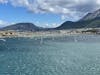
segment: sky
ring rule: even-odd
[[[43,27],[56,27],[63,23],[63,22],[68,21],[76,21],[83,17],[85,15],[90,12],[92,12],[100,8],[100,0],[0,0],[0,27],[2,27],[13,24],[23,22],[30,22],[38,26]]]

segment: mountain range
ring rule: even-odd
[[[68,21],[67,21],[60,26],[55,29],[70,29],[83,28],[96,28],[100,27],[100,9],[97,9],[99,10],[92,12],[94,13],[89,13],[83,17],[83,18],[76,22]]]
[[[35,31],[48,30],[57,30],[70,29],[86,28],[96,28],[100,27],[100,9],[97,10],[91,13],[89,13],[83,17],[83,18],[78,21],[74,22],[70,21],[67,21],[62,24],[58,27],[54,28],[42,28],[35,25],[31,23],[19,23],[5,27],[1,28],[1,30],[11,30],[24,31]]]

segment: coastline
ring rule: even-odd
[[[31,38],[40,37],[45,37],[43,38],[50,37],[57,37],[64,36],[77,35],[85,34],[88,35],[100,35],[98,34],[99,32],[98,33],[93,31],[93,29],[72,29],[70,30],[57,30],[43,31],[39,31],[33,32],[27,31],[23,32],[11,30],[5,31],[0,31],[0,38],[8,38],[21,37]],[[96,30],[97,30],[97,29],[96,28]]]

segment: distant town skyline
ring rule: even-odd
[[[95,11],[96,10],[100,8],[100,0],[0,0],[0,27],[2,27],[16,23],[25,22],[30,22],[41,27],[54,27],[58,26],[62,23],[66,21],[76,21],[80,19],[82,17],[89,12]]]

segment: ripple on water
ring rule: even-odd
[[[56,37],[52,39],[53,38],[44,38],[42,39],[42,43],[40,43],[41,39],[31,38],[32,39],[26,38],[6,38],[7,41],[6,42],[0,41],[0,74],[5,75],[100,75],[100,39],[99,41],[100,36],[92,36],[88,35],[90,36],[70,36],[60,37],[58,38]],[[75,41],[76,40],[78,41]]]

